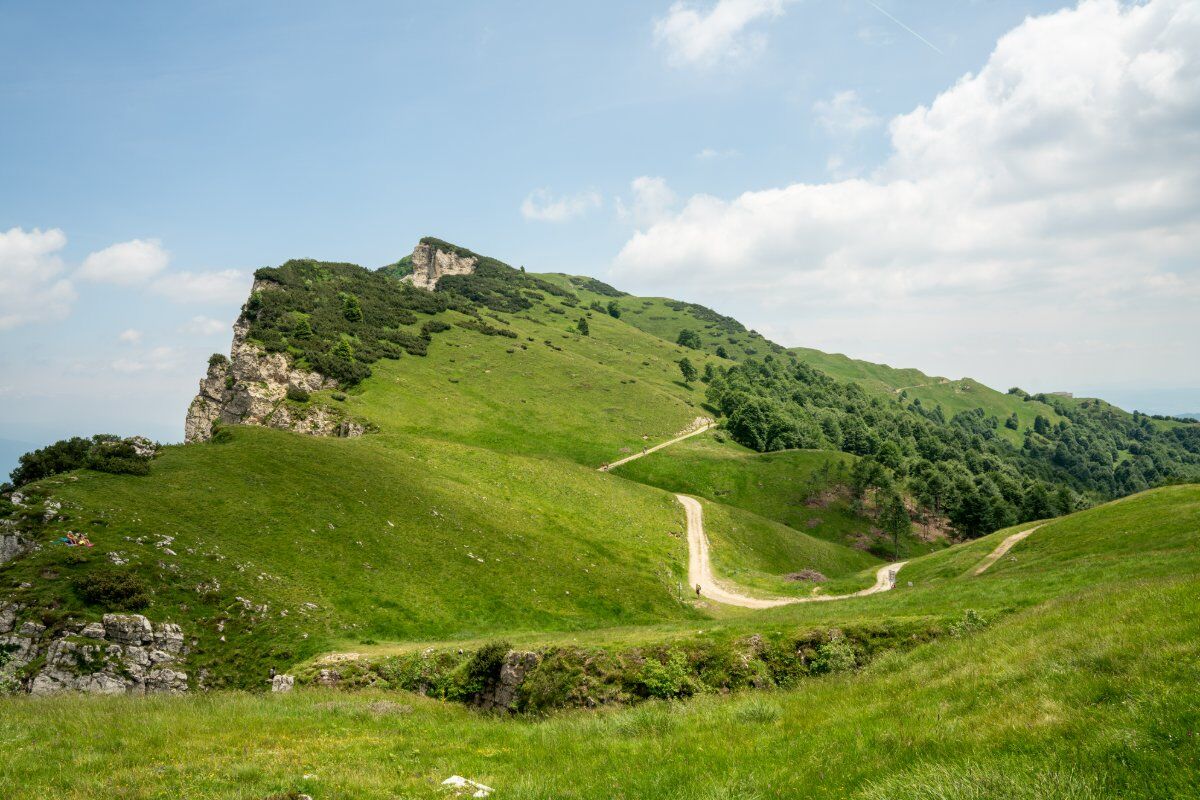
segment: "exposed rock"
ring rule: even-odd
[[[318,373],[294,368],[288,355],[281,353],[269,353],[247,339],[251,321],[244,311],[235,324],[231,356],[228,361],[213,360],[199,386],[199,392],[189,407],[185,423],[185,442],[205,441],[211,438],[213,423],[259,425],[314,435],[348,437],[361,436],[364,430],[362,425],[348,422],[340,410],[312,403],[301,409],[284,402],[289,386],[309,393],[337,386],[335,381]],[[255,291],[261,290],[261,285],[276,286],[268,282],[255,282]]]
[[[6,563],[24,555],[36,549],[36,544],[8,527],[0,529],[0,564]]]
[[[15,621],[18,608],[15,604],[7,604],[0,607],[0,634],[5,634],[11,632],[15,625]]]
[[[478,258],[469,256],[461,256],[432,244],[421,242],[414,249],[412,256],[413,273],[403,279],[410,282],[416,287],[432,291],[436,288],[438,280],[445,275],[460,275],[473,273],[478,263]]]
[[[7,655],[0,663],[0,685],[18,689],[25,688],[30,694],[43,695],[70,691],[96,694],[149,693],[159,692],[172,693],[185,692],[188,687],[188,674],[180,669],[177,660],[185,653],[180,626],[167,623],[155,629],[143,615],[105,615],[103,623],[69,626],[43,647],[40,643],[46,628],[38,623],[27,621],[21,626],[19,635],[0,636],[0,652]],[[45,662],[24,688],[14,681],[19,670],[33,663],[40,656]]]
[[[523,682],[527,673],[539,664],[540,656],[535,652],[510,651],[506,655],[502,665],[498,683],[491,689],[481,695],[478,704],[483,709],[515,710],[515,700],[517,691]]]
[[[295,680],[294,676],[286,674],[277,674],[272,679],[271,691],[275,693],[282,693],[291,692],[294,687]]]
[[[121,644],[132,645],[139,645],[153,642],[154,636],[152,625],[145,616],[134,614],[129,615],[113,614],[105,614],[102,619],[107,638],[111,641]]]
[[[131,445],[137,456],[144,458],[152,458],[157,454],[159,447],[156,443],[144,436],[132,436],[123,440],[130,445]]]
[[[80,635],[87,638],[98,639],[104,639],[106,635],[104,624],[97,622],[88,623],[81,631]]]
[[[24,506],[26,502],[26,498],[25,495],[18,491],[13,491],[10,496],[10,502],[17,506]]]

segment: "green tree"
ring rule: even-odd
[[[677,340],[677,344],[692,349],[700,349],[702,345],[699,335],[694,331],[690,329],[684,329],[680,331]]]
[[[582,336],[590,336],[590,330],[586,317],[580,317],[577,322],[576,325],[578,331]]]
[[[706,363],[704,369],[701,379],[702,382],[708,384],[717,376],[711,363]]]
[[[1012,430],[1019,430],[1019,419],[1017,413],[1013,412],[1011,416],[1005,421],[1005,427]]]
[[[719,345],[716,349],[716,355],[722,358],[729,358],[728,353],[724,345]]]
[[[1051,423],[1047,418],[1040,414],[1035,417],[1034,426],[1034,431],[1043,436],[1048,436],[1051,431]]]
[[[892,536],[895,561],[900,559],[900,542],[901,538],[910,534],[912,526],[911,519],[902,498],[897,494],[893,493],[884,504],[879,521],[883,530]]]
[[[617,302],[615,301],[610,301],[607,305],[607,311],[610,316],[614,318],[620,318],[621,314],[621,310]]]
[[[343,315],[346,320],[353,322],[359,322],[363,320],[363,314],[360,303],[357,297],[347,293],[343,293],[342,297],[343,307]]]
[[[687,357],[683,357],[678,363],[685,384],[690,385],[697,377],[698,373],[695,367]]]

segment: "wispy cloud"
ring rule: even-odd
[[[765,45],[765,36],[747,29],[754,23],[782,15],[788,0],[719,0],[711,7],[701,8],[682,0],[671,5],[666,15],[655,22],[654,33],[656,41],[666,50],[669,62],[677,66],[708,67],[745,58],[762,50]]]
[[[533,191],[522,202],[520,209],[522,216],[526,219],[532,221],[559,223],[579,217],[601,206],[603,201],[601,195],[594,191],[586,191],[572,195],[562,196],[555,196],[547,189],[541,188]]]

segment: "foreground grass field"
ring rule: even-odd
[[[9,798],[262,798],[295,790],[319,798],[443,797],[442,779],[460,773],[497,788],[497,798],[704,798],[843,797],[881,799],[990,798],[1194,798],[1200,775],[1200,693],[1199,581],[1192,577],[1107,586],[1048,602],[997,622],[989,630],[880,659],[860,673],[812,680],[797,690],[596,712],[576,712],[541,720],[489,719],[460,708],[410,696],[308,692],[283,697],[221,694],[189,698],[0,700],[0,783]]]

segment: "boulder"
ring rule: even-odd
[[[535,652],[510,651],[506,655],[501,668],[499,679],[496,685],[482,694],[477,704],[484,709],[495,709],[509,711],[515,710],[516,695],[528,672],[540,663],[540,656]]]
[[[80,633],[81,636],[94,639],[104,639],[106,635],[105,629],[103,624],[98,622],[91,622],[84,626]]]
[[[286,674],[277,674],[272,679],[271,691],[275,693],[284,693],[293,691],[295,679],[294,676]]]
[[[0,605],[0,634],[5,634],[11,632],[15,625],[15,621],[18,608],[15,604]]]

